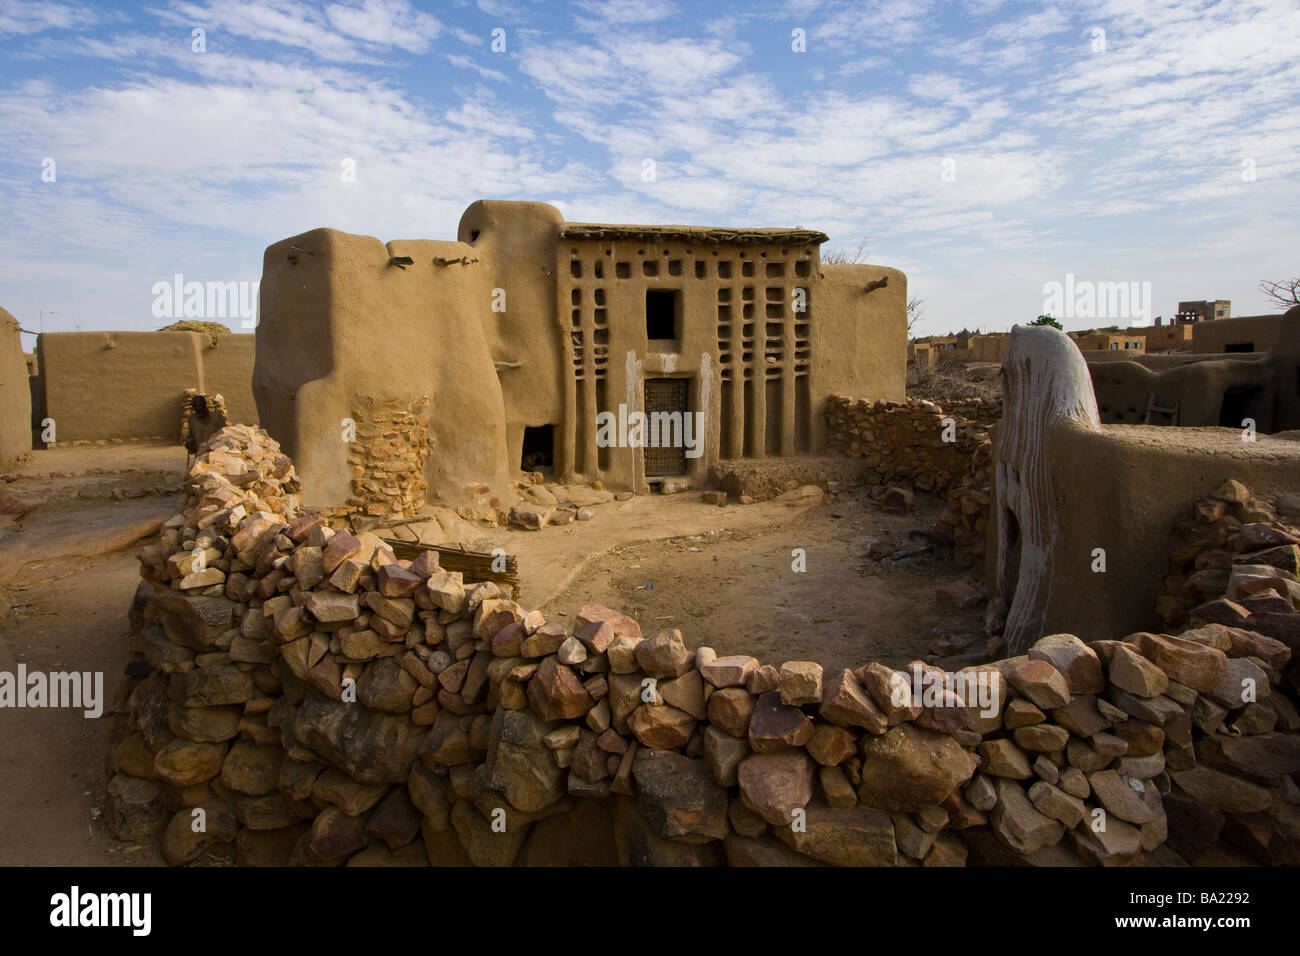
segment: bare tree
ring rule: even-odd
[[[924,315],[924,300],[919,297],[914,295],[908,301],[906,305],[907,323],[907,334],[909,339],[913,338],[915,329],[923,319]]]
[[[861,240],[855,252],[851,253],[843,249],[835,249],[823,254],[821,258],[821,263],[827,265],[856,264],[865,263],[869,241],[869,236],[864,235]]]
[[[1277,282],[1266,280],[1261,280],[1257,288],[1270,298],[1279,310],[1285,311],[1300,304],[1300,277]]]

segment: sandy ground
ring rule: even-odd
[[[826,500],[807,489],[774,501],[719,507],[703,503],[698,494],[641,497],[596,506],[594,519],[532,532],[464,524],[467,548],[502,547],[517,556],[524,587],[520,602],[569,623],[586,601],[599,601],[636,617],[648,635],[668,626],[681,629],[689,646],[710,645],[721,653],[750,653],[769,663],[811,658],[831,667],[854,666],[876,659],[898,666],[932,651],[936,639],[978,640],[980,611],[957,611],[936,602],[933,586],[968,574],[929,555],[894,563],[866,557],[869,541],[931,526],[940,504],[921,496],[916,515],[888,515],[865,499]],[[174,445],[60,448],[39,452],[0,480],[0,493],[37,505],[20,517],[0,517],[0,670],[102,671],[105,715],[94,721],[73,710],[0,709],[0,853],[0,864],[158,865],[156,842],[125,845],[111,838],[100,821],[107,777],[111,706],[127,660],[127,607],[137,581],[134,541],[175,510],[179,497],[142,494],[178,486],[186,455]],[[806,571],[793,570],[793,550],[803,548]]]

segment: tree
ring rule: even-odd
[[[842,249],[836,249],[822,254],[821,263],[827,265],[860,264],[865,262],[869,243],[869,236],[863,236],[855,252],[850,253]]]
[[[1049,326],[1063,331],[1063,327],[1059,321],[1049,314],[1044,315],[1040,315],[1033,321],[1028,324],[1031,326]]]
[[[1300,277],[1277,282],[1266,280],[1261,280],[1258,287],[1274,304],[1280,310],[1285,311],[1300,304]]]
[[[924,300],[917,296],[912,296],[908,301],[906,305],[907,323],[907,336],[912,339],[914,330],[922,320],[924,316]]]

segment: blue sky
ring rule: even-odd
[[[923,335],[967,326],[999,331],[1042,312],[1046,282],[1150,282],[1153,314],[1170,315],[1179,299],[1230,298],[1236,315],[1273,311],[1255,285],[1300,274],[1300,11],[1294,0],[1081,0],[1043,5],[1001,0],[692,3],[675,0],[558,3],[500,2],[157,0],[139,5],[47,0],[0,0],[0,217],[0,302],[29,329],[65,330],[158,328],[152,286],[181,272],[190,281],[257,281],[267,244],[324,225],[383,238],[452,238],[463,207],[483,197],[550,201],[575,221],[817,227],[850,252],[867,236],[867,261],[903,269],[924,305]],[[1067,318],[1067,329],[1111,323]],[[355,182],[343,181],[343,161],[355,163]],[[654,182],[641,178],[646,158],[654,160]],[[505,50],[493,51],[493,31],[504,31]],[[194,29],[204,30],[204,51],[194,51]],[[41,178],[53,158],[54,182]]]

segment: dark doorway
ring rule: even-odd
[[[646,446],[644,450],[645,474],[647,478],[681,476],[686,474],[686,452],[683,433],[687,412],[687,379],[647,379],[645,383]],[[648,445],[653,433],[660,441],[659,448]]]
[[[1219,419],[1220,427],[1243,428],[1243,419],[1256,417],[1253,410],[1255,404],[1255,396],[1261,391],[1258,386],[1227,387],[1223,395]]]
[[[554,437],[554,425],[547,425],[525,428],[522,446],[521,467],[524,472],[541,471],[547,473],[551,472],[553,465]]]
[[[1245,342],[1241,343],[1227,343],[1224,348],[1225,353],[1249,353],[1255,351],[1254,342]]]
[[[677,318],[678,292],[671,290],[646,290],[646,332],[648,340],[675,340],[677,336]]]

